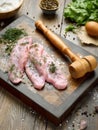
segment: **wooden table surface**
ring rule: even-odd
[[[79,130],[79,125],[81,120],[87,120],[87,129],[85,130],[98,130],[98,114],[96,113],[95,112],[95,106],[98,106],[98,85],[94,86],[93,85],[93,90],[89,91],[81,100],[81,102],[77,103],[74,110],[70,113],[68,117],[66,117],[63,123],[58,126],[56,126],[48,121],[43,117],[42,117],[29,107],[13,96],[1,87],[0,88],[0,130]],[[55,16],[49,16],[44,15],[39,7],[39,0],[24,0],[24,2],[22,6],[17,15],[13,18],[6,20],[1,20],[0,23],[0,30],[1,30],[7,25],[20,16],[24,14],[28,16],[34,20],[42,20],[47,27],[58,34],[59,34],[63,37],[64,37],[73,42],[73,44],[77,44],[78,45],[95,55],[98,56],[98,47],[92,46],[91,45],[89,46],[81,44],[76,35],[72,33],[68,33],[65,37],[65,30],[67,23],[63,15],[64,7],[71,1],[69,0],[59,0],[60,6],[59,10],[56,12]]]

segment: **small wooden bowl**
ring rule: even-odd
[[[18,5],[15,5],[17,6],[8,11],[4,11],[0,12],[0,20],[5,19],[7,19],[14,16],[18,11],[22,5],[23,4],[23,0],[20,0]]]
[[[55,13],[58,9],[59,8],[59,4],[58,0],[49,0],[52,1],[50,2],[54,4],[55,1],[55,7],[53,9],[53,5],[51,4],[51,8],[49,8],[50,5],[47,4],[49,3],[48,0],[41,0],[39,6],[42,10],[44,14],[55,14]],[[44,3],[45,3],[46,6],[47,7],[43,6],[44,4]],[[47,2],[48,3],[46,3],[44,2]]]

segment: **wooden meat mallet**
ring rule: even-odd
[[[72,52],[70,48],[55,34],[53,32],[46,28],[42,22],[42,21],[39,20],[35,22],[35,24],[36,28],[42,31],[43,33],[55,47],[57,47],[62,53],[66,55],[70,58],[72,62],[69,66],[69,71],[72,77],[76,79],[79,78],[83,77],[86,73],[93,71],[97,66],[97,62],[94,56],[91,55],[83,57],[84,58],[81,58]]]

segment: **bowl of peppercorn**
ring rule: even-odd
[[[55,13],[58,9],[59,8],[59,4],[58,0],[41,0],[39,5],[42,10],[44,14],[55,14]]]

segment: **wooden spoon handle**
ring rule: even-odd
[[[36,21],[35,24],[36,28],[37,28],[42,31],[44,35],[48,38],[53,45],[59,49],[62,53],[67,55],[71,60],[72,61],[78,60],[80,58],[78,56],[73,53],[70,49],[58,36],[48,29],[46,28],[42,22],[43,21]]]

